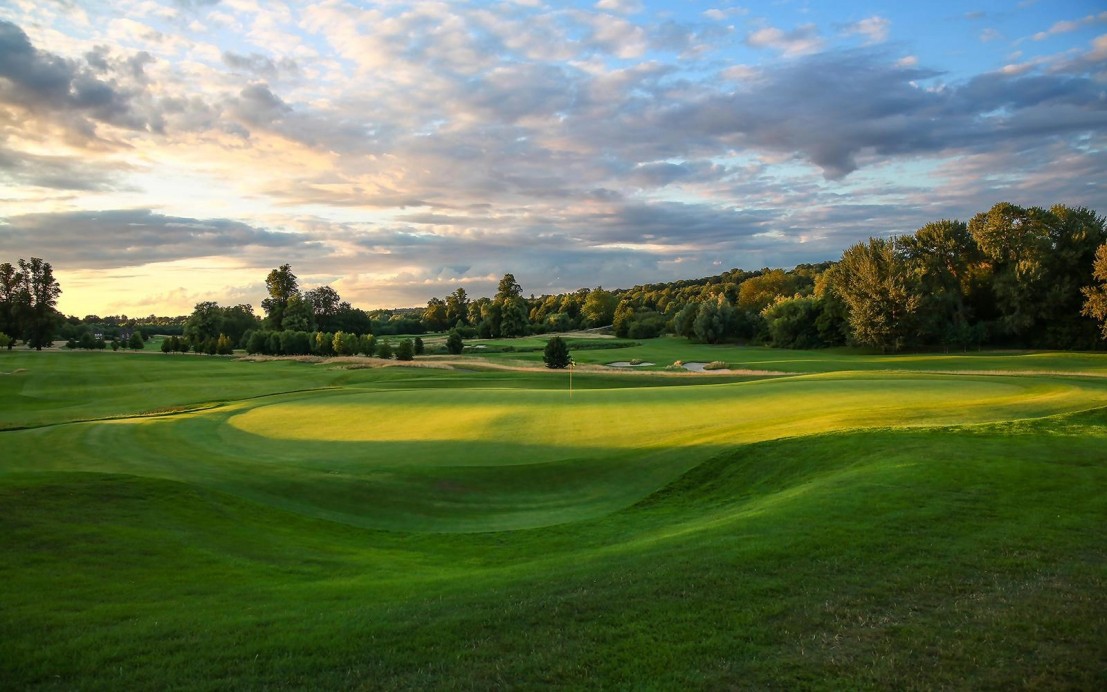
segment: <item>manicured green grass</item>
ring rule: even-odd
[[[724,362],[735,370],[757,370],[806,374],[860,370],[869,371],[901,370],[935,372],[958,371],[995,372],[1073,373],[1107,374],[1107,352],[977,351],[941,353],[882,355],[847,348],[809,351],[778,349],[756,346],[715,345],[695,343],[683,338],[664,337],[637,341],[606,339],[613,344],[638,344],[617,348],[603,349],[583,348],[570,351],[577,364],[599,365],[636,359],[654,364],[635,369],[641,371],[664,371],[675,362]],[[491,352],[480,354],[490,360],[538,364],[542,363],[542,350],[547,336],[470,343],[488,343]],[[585,337],[570,338],[570,346],[589,340]],[[517,345],[516,351],[502,351],[503,346]]]
[[[771,378],[576,373],[570,399],[566,373],[393,368],[347,369],[329,363],[263,362],[155,354],[0,353],[0,584],[0,686],[7,688],[291,687],[344,688],[538,687],[1095,688],[1107,684],[1107,426],[1107,379],[1091,375],[1107,368],[1107,356],[1032,353],[886,358],[839,353],[722,349],[662,339],[636,348],[644,359],[714,360],[808,374]]]

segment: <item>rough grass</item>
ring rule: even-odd
[[[0,686],[7,688],[478,688],[503,687],[1100,688],[1107,684],[1107,454],[1107,382],[1100,377],[1010,374],[1033,369],[1100,373],[1101,357],[1057,354],[988,355],[987,375],[932,374],[927,370],[961,370],[963,362],[886,361],[843,354],[793,354],[778,367],[817,374],[747,381],[576,373],[571,400],[560,374],[391,368],[351,369],[321,364],[105,354],[5,354],[0,381],[0,418],[9,430],[0,433],[0,584]],[[746,364],[744,349],[733,349],[717,359]]]

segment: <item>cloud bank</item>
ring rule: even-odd
[[[349,3],[333,0],[322,3],[126,3],[116,13],[56,5],[0,12],[0,176],[10,191],[0,203],[0,257],[45,256],[64,272],[82,272],[91,291],[96,274],[208,258],[234,258],[233,291],[260,296],[265,267],[289,261],[309,282],[334,284],[363,306],[420,304],[461,284],[479,295],[510,270],[534,293],[705,275],[733,267],[784,266],[836,258],[844,247],[872,234],[909,231],[937,217],[966,216],[1003,199],[1032,204],[1061,202],[1106,210],[1107,58],[1099,15],[1054,19],[1023,32],[1023,45],[1070,42],[1057,52],[1013,57],[993,69],[957,70],[896,35],[896,19],[871,15],[817,22],[722,7],[683,13],[647,2],[605,1],[583,10],[542,3]],[[958,19],[967,35],[980,32],[982,15]]]

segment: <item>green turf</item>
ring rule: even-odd
[[[732,368],[800,373],[815,373],[859,370],[882,371],[901,369],[913,371],[975,371],[982,372],[1005,371],[1107,374],[1107,353],[1079,352],[1005,351],[977,351],[941,353],[884,355],[860,352],[856,349],[825,349],[813,351],[801,351],[752,346],[697,344],[683,338],[667,337],[635,341],[615,339],[611,337],[577,335],[568,338],[571,346],[583,343],[625,344],[625,347],[598,349],[587,346],[571,351],[574,361],[580,364],[602,364],[636,359],[653,364],[638,369],[648,371],[663,371],[675,362],[725,362]],[[526,339],[472,340],[466,344],[487,344],[491,352],[480,354],[491,360],[536,364],[542,362],[542,347],[547,337],[531,337]],[[502,351],[503,346],[517,345],[514,351]]]
[[[1107,377],[1107,355],[1033,353],[885,358],[845,352],[783,352],[658,340],[635,347],[644,359],[718,360],[803,374],[774,379],[577,373],[570,399],[565,373],[400,368],[347,369],[332,363],[246,362],[223,358],[103,353],[0,353],[0,531],[0,686],[7,688],[442,688],[536,687],[1095,688],[1107,684]]]

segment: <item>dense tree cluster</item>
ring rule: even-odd
[[[626,290],[582,289],[571,293],[522,299],[513,275],[506,275],[495,298],[472,300],[467,316],[452,326],[456,329],[472,328],[482,338],[608,327],[618,336],[640,339],[671,333],[707,343],[744,341],[794,349],[853,344],[889,351],[908,349],[962,349],[981,346],[1056,348],[1095,348],[1101,335],[1095,323],[1107,321],[1107,250],[1098,250],[1107,240],[1104,219],[1091,210],[1058,205],[1048,209],[1000,203],[966,221],[944,220],[927,224],[911,235],[874,238],[846,249],[839,261],[797,266],[793,269],[733,270],[715,277],[639,286]],[[441,299],[433,299],[424,314],[440,314]],[[527,325],[506,318],[526,310]]]
[[[57,300],[62,291],[54,277],[51,264],[33,256],[30,260],[19,259],[15,265],[7,262],[0,263],[0,334],[4,335],[4,347],[10,349],[16,340],[22,340],[29,346],[38,350],[52,343],[62,319],[61,315],[56,309]]]
[[[135,330],[106,338],[101,334],[86,330],[81,332],[79,337],[70,337],[64,346],[68,349],[103,350],[109,347],[114,351],[124,348],[135,350],[145,349],[146,339],[140,330]]]
[[[943,221],[926,225],[911,236],[874,240],[850,247],[829,274],[831,290],[845,305],[850,334],[856,342],[885,350],[934,347],[963,348],[982,344],[1047,348],[1093,348],[1098,340],[1094,308],[1086,308],[1086,300],[1095,301],[1094,267],[1097,250],[1107,239],[1105,220],[1089,210],[1058,205],[1047,209],[1002,203],[973,217],[969,222]]]
[[[294,330],[275,331],[264,329],[252,330],[245,335],[243,348],[251,355],[314,355],[323,357],[360,355],[388,359],[395,357],[400,360],[411,360],[423,350],[421,339],[403,339],[394,347],[387,338],[379,340],[372,333],[359,335],[349,332],[310,332]]]
[[[113,341],[125,342],[134,331],[139,331],[144,335],[182,336],[188,315],[170,317],[150,315],[146,317],[134,318],[123,315],[100,316],[91,314],[82,318],[67,316],[60,324],[57,335],[64,340],[78,342],[87,334],[109,343]]]

